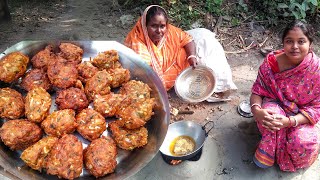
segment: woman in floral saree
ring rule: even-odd
[[[275,162],[279,165],[281,170],[295,172],[297,169],[309,167],[317,158],[319,150],[319,129],[317,126],[320,116],[320,60],[311,50],[312,39],[307,26],[299,21],[295,21],[288,25],[284,31],[282,39],[283,45],[283,50],[274,51],[267,55],[259,70],[257,78],[252,88],[252,94],[250,99],[251,109],[262,137],[259,143],[253,158],[255,164],[262,168],[272,167]]]

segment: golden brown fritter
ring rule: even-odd
[[[41,123],[49,114],[50,109],[51,105],[51,97],[49,93],[44,89],[41,87],[36,87],[27,93],[26,97],[25,108],[25,112],[26,116],[29,121],[37,123]]]
[[[94,101],[93,100],[93,105],[94,109],[105,117],[110,117],[114,116],[119,109],[126,97],[125,95],[119,94],[109,93],[111,94],[103,95],[96,95]]]
[[[100,138],[96,139],[92,141],[89,145],[84,151],[84,164],[89,173],[95,176],[96,178],[104,176],[110,173],[113,173],[116,167],[117,163],[116,158],[117,154],[117,150],[116,145],[113,139],[109,137],[105,137],[103,136]]]
[[[59,45],[60,51],[58,54],[58,56],[60,56],[67,60],[70,63],[75,65],[81,63],[82,59],[83,52],[84,52],[82,48],[74,44],[70,43],[62,43]]]
[[[74,87],[79,89],[83,91],[84,93],[84,87],[82,82],[78,79],[74,86]]]
[[[117,116],[118,116],[120,121],[124,124],[125,127],[129,129],[133,129],[138,128],[146,124],[147,121],[151,119],[151,117],[154,113],[153,108],[155,104],[155,98],[151,98],[149,99],[137,101],[132,102],[130,105],[122,109],[121,109],[117,112]]]
[[[44,49],[40,51],[35,55],[32,57],[31,61],[33,68],[45,69],[46,71],[49,62],[54,60],[55,59],[55,55],[53,51],[53,46],[51,45],[47,45]]]
[[[30,91],[32,88],[37,87],[41,87],[48,91],[51,90],[52,85],[51,84],[46,72],[42,69],[32,69],[28,71],[23,78],[21,84],[20,84],[22,88],[26,90],[26,91]]]
[[[7,82],[5,83],[10,83],[19,78],[23,76],[26,71],[29,60],[29,57],[19,52],[14,52],[7,55],[0,59],[0,81]]]
[[[115,50],[109,50],[98,54],[97,56],[93,58],[92,63],[95,66],[99,68],[99,70],[107,70],[112,68],[113,69],[119,66],[119,63],[117,63],[119,59],[119,56],[117,51]]]
[[[119,121],[116,121],[109,123],[108,126],[112,133],[112,137],[113,137],[118,147],[119,147],[126,150],[132,150],[138,147],[141,147],[147,144],[148,140],[148,131],[145,127],[141,127],[136,129],[125,129],[127,128],[121,126],[121,123],[117,122]]]
[[[65,89],[71,87],[76,83],[78,76],[78,71],[76,67],[76,65],[69,63],[64,59],[58,56],[57,57],[55,61],[51,61],[48,65],[48,69],[47,72],[49,79],[52,84],[53,85],[59,88]]]
[[[76,117],[76,121],[78,125],[77,130],[84,138],[89,140],[91,141],[100,137],[100,136],[106,129],[106,121],[104,117],[99,113],[96,111],[92,109],[86,108],[88,109],[84,109],[79,113],[78,113]]]
[[[25,106],[23,96],[17,91],[13,89],[9,88],[0,88],[0,117],[3,118],[11,119],[15,119],[19,118],[23,116],[25,112]]]
[[[81,64],[77,65],[78,73],[79,71],[79,76],[78,78],[84,83],[86,83],[87,80],[92,77],[99,71],[98,68],[92,65],[91,62],[87,61],[83,62]]]
[[[78,88],[70,87],[70,88],[58,91],[58,94],[55,100],[55,102],[58,106],[59,109],[72,109],[76,111],[77,112],[81,111],[83,109],[88,107],[89,103],[85,94],[84,91]]]
[[[110,73],[113,78],[112,79],[111,84],[111,88],[115,88],[119,87],[124,83],[128,82],[130,79],[130,71],[126,69],[122,68],[117,68],[115,69],[110,69],[109,68],[108,73]]]
[[[56,137],[51,136],[47,136],[41,139],[37,142],[23,151],[20,157],[28,166],[35,170],[41,171],[45,166],[45,159],[51,150],[53,146],[58,140],[58,138]]]
[[[46,171],[47,173],[52,175],[56,175],[60,178],[70,179],[74,179],[80,176],[83,166],[83,149],[81,141],[75,136],[71,134],[67,134],[61,137],[53,146],[47,157],[47,161],[45,167],[46,167]]]
[[[4,144],[10,148],[12,150],[22,150],[32,145],[38,141],[39,140],[40,140],[43,134],[41,128],[36,124],[32,122],[28,121],[24,119],[17,119],[15,120],[6,121],[0,129],[0,136]]]
[[[151,88],[145,83],[141,81],[134,80],[130,80],[129,82],[123,84],[121,88],[120,89],[120,94],[124,94],[128,96],[134,100],[141,100],[150,98],[150,96]]]
[[[47,135],[55,136],[56,137],[60,137],[65,134],[69,134],[74,132],[77,127],[77,124],[75,118],[75,111],[71,109],[65,109],[63,110],[59,110],[52,113],[48,116],[46,118],[43,122],[42,120],[41,126]]]
[[[110,93],[110,85],[112,81],[112,76],[105,70],[101,71],[98,71],[94,76],[89,79],[88,80],[85,86],[85,92],[89,100],[89,101],[93,101],[95,96],[95,95],[99,94],[101,95],[105,95]]]

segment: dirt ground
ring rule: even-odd
[[[214,142],[219,151],[215,159],[209,158],[208,161],[216,161],[217,163],[210,168],[205,170],[205,175],[198,174],[199,179],[269,179],[273,178],[278,179],[302,179],[310,177],[314,179],[320,179],[319,173],[319,157],[316,164],[307,170],[300,171],[296,173],[291,174],[280,172],[277,166],[269,171],[260,171],[256,169],[251,160],[255,146],[259,139],[259,135],[252,118],[245,118],[239,115],[237,111],[237,107],[241,101],[249,99],[250,93],[250,89],[256,77],[258,67],[264,58],[259,49],[276,49],[280,47],[280,42],[279,37],[281,27],[277,31],[264,29],[264,27],[254,23],[246,23],[241,26],[233,28],[219,27],[217,33],[217,37],[224,46],[229,63],[232,69],[234,81],[238,88],[236,92],[231,95],[232,100],[227,102],[217,103],[213,103],[203,102],[194,104],[181,101],[176,95],[173,89],[168,92],[170,104],[175,109],[193,111],[193,114],[180,114],[176,116],[171,115],[171,122],[182,120],[192,120],[203,124],[209,120],[214,121],[214,129],[209,133],[210,142]],[[115,40],[122,43],[126,35],[134,24],[142,9],[138,8],[127,10],[122,9],[116,0],[107,0],[103,1],[95,0],[88,1],[70,0],[55,0],[43,2],[39,0],[23,1],[24,2],[10,1],[9,3],[12,19],[10,22],[1,22],[0,27],[0,52],[5,51],[9,47],[21,41],[29,40]],[[151,171],[147,167],[134,178],[139,179],[153,179],[152,175],[145,175]],[[158,162],[159,156],[151,163],[150,168],[154,167],[158,169]],[[192,179],[198,176],[185,176]],[[313,48],[319,53],[318,46]],[[171,176],[173,178],[182,177],[184,176]],[[227,17],[223,20],[227,21]]]

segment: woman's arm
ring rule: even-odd
[[[305,116],[300,113],[297,114],[293,116],[288,117],[280,115],[274,114],[270,111],[266,111],[261,107],[262,105],[262,98],[256,94],[252,94],[250,98],[251,111],[254,115],[254,119],[261,122],[263,126],[272,131],[279,130],[280,128],[296,126],[303,124],[306,124],[311,122],[305,117]],[[270,115],[274,115],[272,116],[270,118]]]
[[[250,101],[251,111],[254,115],[256,111],[262,109],[262,98],[259,96],[255,94],[251,94]]]
[[[302,114],[300,113],[297,114],[293,116],[291,116],[294,122],[292,122],[292,124],[293,126],[298,125],[300,125],[310,123],[309,119]]]
[[[195,41],[192,41],[190,42],[184,46],[184,48],[186,52],[187,56],[187,60],[190,65],[190,66],[194,67],[198,64],[196,54],[196,46],[194,42]]]
[[[252,114],[253,114],[255,121],[259,122],[262,126],[271,131],[275,131],[279,130],[284,126],[282,121],[274,119],[274,112],[270,110],[262,108],[262,97],[258,95],[254,94],[251,94],[250,100],[251,110]]]

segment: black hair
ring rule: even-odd
[[[311,36],[311,30],[310,26],[306,24],[301,21],[297,20],[295,20],[293,21],[287,25],[283,32],[282,39],[282,43],[284,42],[284,38],[286,37],[290,30],[293,30],[295,28],[300,28],[305,36],[307,37],[310,42],[311,45],[313,41],[313,38]]]
[[[167,23],[168,21],[168,17],[166,12],[165,11],[165,10],[158,6],[155,6],[151,7],[148,11],[146,15],[146,24],[147,26],[151,18],[157,15],[163,15],[165,18]]]

